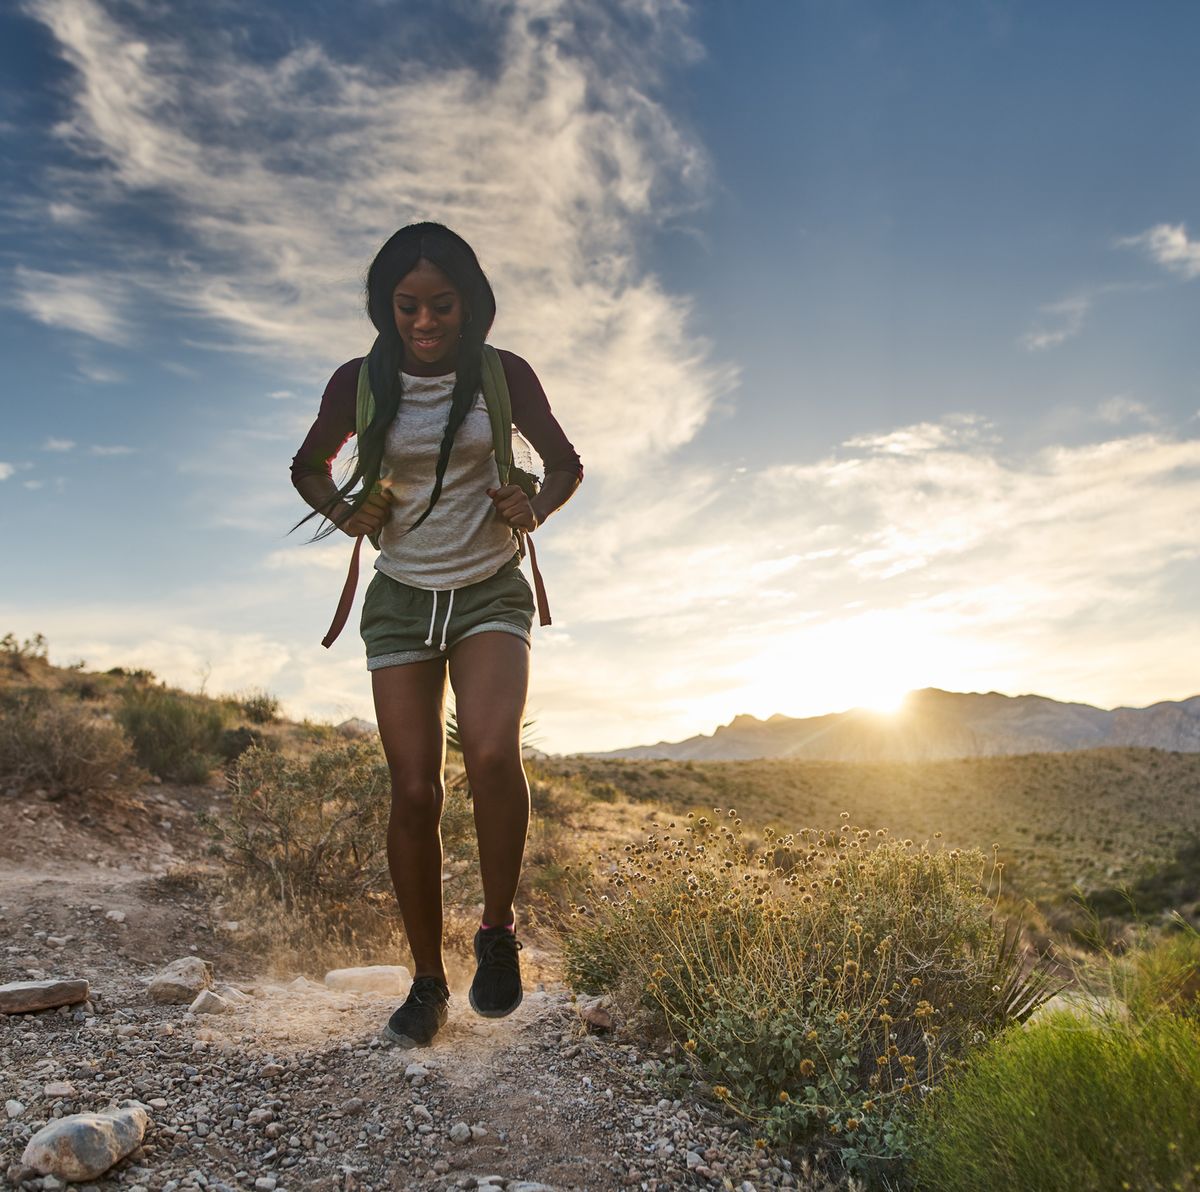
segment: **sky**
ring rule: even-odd
[[[497,291],[493,342],[528,359],[585,465],[585,484],[536,534],[555,623],[536,628],[529,710],[539,745],[551,752],[600,750],[709,732],[739,714],[800,716],[894,704],[910,688],[1033,693],[1113,708],[1200,693],[1200,82],[1195,69],[1200,9],[1190,3],[808,0],[686,4],[681,0],[457,0],[440,4],[101,0],[21,0],[0,10],[0,346],[5,366],[0,462],[0,632],[46,635],[53,662],[149,668],[167,682],[209,694],[268,689],[294,718],[374,717],[356,621],[329,652],[319,645],[341,588],[350,539],[311,542],[287,471],[333,369],[371,346],[361,287],[371,256],[397,226],[437,218],[472,241]]]

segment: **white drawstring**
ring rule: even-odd
[[[454,598],[454,590],[451,589],[443,626],[442,636],[439,648],[443,652],[446,648],[446,641],[449,621],[452,613]],[[432,647],[434,628],[436,619],[438,590],[431,590],[433,597],[433,603],[429,633],[424,644]]]
[[[442,639],[440,645],[440,650],[444,651],[446,648],[446,638],[448,626],[452,611],[455,593],[453,589],[450,592],[450,597],[447,608],[446,617],[443,626]]]

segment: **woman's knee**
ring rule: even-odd
[[[513,780],[524,776],[522,759],[519,744],[498,740],[478,742],[464,751],[464,760],[469,780],[473,783],[485,783],[491,780]]]
[[[444,803],[444,786],[439,778],[404,777],[392,779],[392,819],[413,827],[435,827],[439,823]]]

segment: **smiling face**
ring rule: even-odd
[[[460,292],[441,269],[423,258],[396,286],[393,292],[393,314],[396,328],[404,347],[404,370],[414,375],[443,375],[455,369],[460,335],[466,317]]]

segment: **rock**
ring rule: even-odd
[[[589,1007],[581,1013],[584,1024],[589,1033],[602,1034],[611,1032],[613,1028],[613,1019],[608,1010],[600,1007]]]
[[[52,936],[47,936],[46,942],[52,946],[60,948],[65,947],[72,937],[66,936]]]
[[[364,967],[337,969],[326,973],[324,980],[325,986],[332,990],[365,993],[379,993],[398,996],[411,985],[411,973],[404,966],[368,966]]]
[[[67,1081],[57,1081],[49,1083],[44,1086],[44,1095],[50,1098],[70,1098],[77,1096],[77,1091],[74,1085]]]
[[[249,1125],[254,1126],[270,1123],[275,1118],[272,1110],[268,1108],[257,1108],[250,1111],[246,1120]]]
[[[344,1114],[352,1114],[361,1112],[364,1107],[364,1101],[358,1097],[351,1097],[340,1106]]]
[[[460,1121],[454,1124],[449,1131],[449,1139],[457,1144],[462,1145],[470,1141],[472,1137],[471,1127],[465,1122]]]
[[[24,1113],[26,1106],[20,1101],[13,1099],[8,1099],[5,1105],[7,1116],[9,1120],[14,1120],[20,1117]]]
[[[44,980],[11,982],[0,986],[0,1013],[15,1014],[33,1013],[40,1010],[75,1004],[86,1001],[89,995],[89,982],[85,979],[52,979]]]
[[[100,1113],[77,1114],[52,1121],[30,1139],[22,1156],[22,1163],[44,1175],[52,1175],[68,1181],[82,1181],[97,1178],[140,1145],[148,1123],[147,1111],[135,1105]]]
[[[105,912],[105,919],[114,923],[120,924],[125,922],[126,918],[126,912],[119,910],[113,909]]]
[[[149,983],[148,992],[152,1001],[167,1004],[191,1004],[201,991],[212,987],[212,965],[196,956],[188,956],[175,961],[160,971]]]
[[[235,986],[225,983],[215,987],[215,993],[232,1006],[246,1005],[252,1002],[253,998],[241,989]]]
[[[254,1186],[257,1192],[274,1192],[277,1185],[277,1179],[273,1176],[261,1176],[255,1179]]]
[[[1117,998],[1068,991],[1055,995],[1040,1006],[1029,1016],[1024,1025],[1030,1026],[1052,1016],[1069,1014],[1084,1021],[1101,1023],[1128,1020],[1128,1007]]]
[[[487,1136],[487,1132],[486,1128],[480,1125],[472,1125],[470,1128],[471,1137],[476,1140],[482,1139]]]
[[[419,1082],[425,1078],[429,1073],[428,1069],[423,1065],[414,1061],[407,1065],[404,1073],[405,1079]]]
[[[352,739],[373,735],[378,733],[377,725],[362,718],[351,718],[337,725],[335,731],[345,738]]]
[[[260,1078],[267,1079],[276,1077],[283,1074],[285,1070],[282,1064],[274,1062],[269,1062],[260,1069],[258,1074]]]
[[[702,1156],[695,1151],[689,1149],[686,1153],[686,1164],[689,1170],[699,1167],[703,1161]]]
[[[557,1192],[553,1186],[538,1182],[523,1181],[509,1182],[506,1187],[506,1192]]]
[[[189,1006],[189,1011],[195,1014],[218,1014],[225,1013],[231,1009],[230,1003],[215,991],[208,989],[203,989]]]

